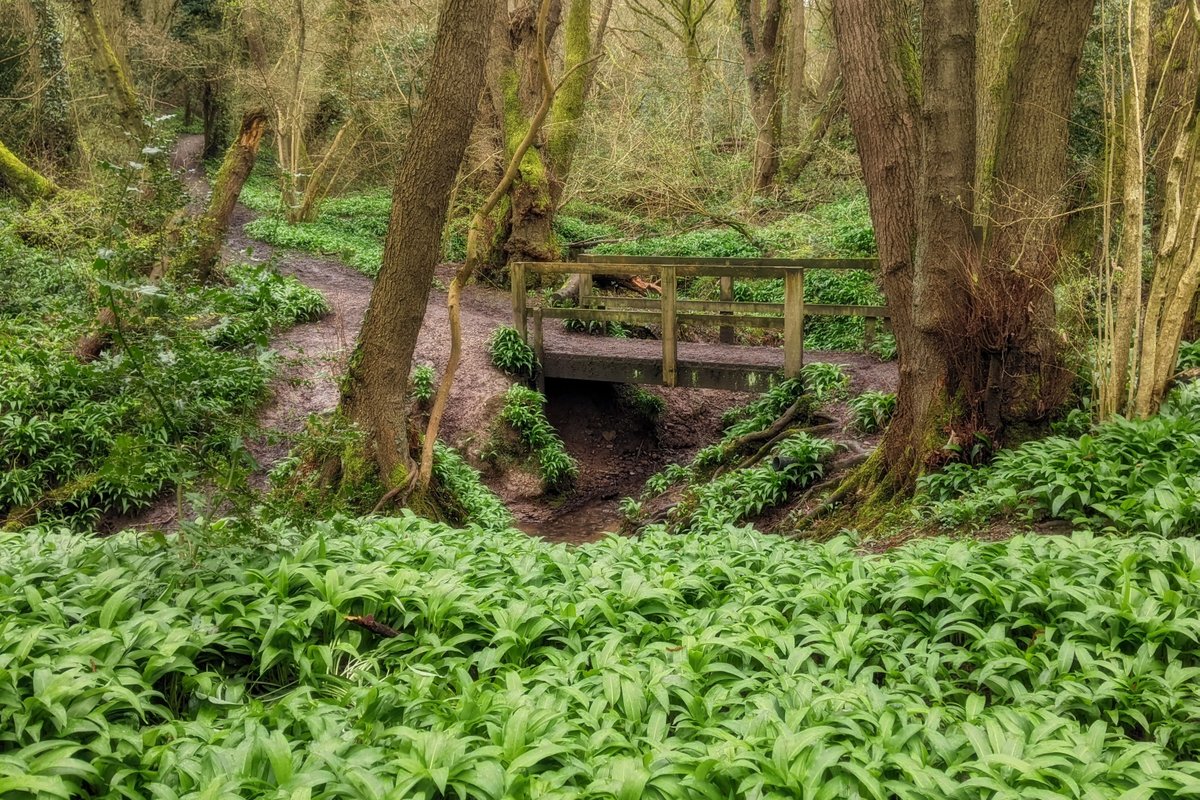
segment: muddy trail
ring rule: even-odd
[[[442,436],[483,469],[485,481],[509,505],[523,531],[557,541],[588,542],[620,526],[620,498],[639,494],[646,479],[667,463],[686,463],[698,449],[720,438],[722,412],[749,399],[744,393],[715,390],[649,388],[664,400],[664,411],[652,426],[621,408],[613,385],[553,380],[547,384],[547,416],[562,437],[567,450],[579,463],[579,478],[570,494],[556,499],[543,496],[535,478],[518,469],[496,474],[477,461],[511,380],[490,365],[487,343],[497,327],[512,323],[509,293],[480,284],[465,289],[462,300],[462,358],[442,428]],[[331,309],[321,320],[296,326],[270,339],[282,365],[258,418],[263,433],[249,445],[261,468],[258,481],[265,485],[265,474],[289,452],[310,415],[328,413],[338,405],[338,385],[366,312],[373,284],[370,278],[335,259],[276,248],[248,236],[243,227],[258,216],[239,203],[226,240],[226,259],[269,264],[324,294]],[[440,377],[448,356],[450,340],[445,289],[453,275],[454,265],[439,265],[413,361],[431,365]],[[854,392],[895,387],[896,367],[859,353],[826,353],[813,356],[845,365],[852,379]],[[197,207],[208,191],[200,160],[201,136],[184,136],[179,143],[172,159]],[[169,524],[175,505],[164,501],[141,520],[141,524]],[[547,342],[585,335],[547,329]]]

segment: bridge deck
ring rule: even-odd
[[[657,385],[662,385],[662,353],[660,340],[626,339],[559,332],[552,333],[548,330],[541,357],[545,377],[549,378]],[[782,348],[766,346],[733,346],[716,343],[679,342],[676,386],[752,392],[761,392],[780,379],[784,362]],[[856,362],[869,358],[860,353],[808,351],[806,361]]]

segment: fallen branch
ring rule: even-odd
[[[375,634],[387,638],[395,638],[401,635],[400,631],[378,621],[372,615],[358,616],[348,615],[343,618],[349,622]]]

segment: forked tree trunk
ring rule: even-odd
[[[452,190],[478,108],[488,48],[478,43],[487,42],[493,19],[502,6],[497,0],[443,0],[425,96],[397,172],[383,262],[344,385],[340,410],[367,434],[384,485],[391,489],[406,483],[412,477],[406,391],[413,353],[425,313]]]
[[[16,197],[28,203],[51,195],[58,191],[56,184],[28,166],[0,141],[0,185],[6,188]]]
[[[502,204],[496,210],[480,263],[496,267],[509,260],[549,260],[559,255],[553,232],[553,223],[573,161],[586,100],[592,84],[595,62],[600,54],[612,0],[603,0],[593,26],[593,0],[570,0],[566,10],[563,62],[564,81],[555,95],[548,125],[522,159],[518,175]],[[499,20],[492,34],[494,53],[488,68],[488,92],[492,102],[491,117],[500,121],[499,162],[507,161],[524,137],[544,95],[537,63],[537,21],[540,2],[526,0],[506,19]],[[562,0],[553,0],[548,19],[548,31],[551,38],[562,20]]]
[[[194,270],[200,283],[207,283],[220,258],[221,248],[241,191],[253,168],[261,142],[267,127],[268,118],[265,109],[256,109],[245,114],[237,137],[228,150],[214,181],[209,205],[200,222],[197,246],[195,252]]]
[[[976,175],[977,113],[973,81],[961,79],[975,74],[977,20],[973,5],[953,0],[927,0],[922,7],[920,58],[905,0],[840,0],[834,4],[834,19],[849,114],[863,167],[880,256],[881,274],[899,350],[900,377],[897,412],[874,458],[840,488],[839,497],[856,496],[859,502],[910,491],[916,477],[948,456],[946,444],[969,444],[974,430],[1001,436],[1007,425],[1040,420],[1061,402],[1066,387],[1053,332],[1053,280],[1066,165],[1066,129],[1082,46],[1095,0],[1059,3],[1019,2],[1016,17],[1025,23],[1005,36],[1003,80],[995,97],[998,130],[985,175]],[[985,220],[974,218],[979,186],[989,193],[991,215]]]
[[[110,96],[127,131],[140,140],[146,137],[147,131],[138,97],[112,45],[92,0],[71,0],[72,6],[93,52],[94,61],[108,88]]]

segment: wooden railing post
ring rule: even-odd
[[[868,317],[865,319],[864,340],[864,348],[869,349],[874,345],[876,338],[877,319],[873,317]]]
[[[591,306],[591,300],[593,292],[593,278],[591,273],[579,273],[579,300],[578,305],[582,308],[587,308]]]
[[[733,278],[728,276],[720,277],[720,294],[719,299],[723,302],[733,302]],[[734,344],[735,340],[735,330],[733,326],[729,325],[721,325],[719,332],[720,342],[726,344]],[[722,312],[723,314],[732,315],[732,312]]]
[[[663,385],[667,387],[675,387],[677,378],[676,371],[677,343],[676,336],[676,271],[674,266],[664,266],[661,270],[660,280],[662,296],[661,303],[661,319],[663,358],[662,369]]]
[[[545,389],[544,347],[543,330],[543,308],[539,305],[534,308],[533,314],[534,318],[533,341],[532,347],[537,362],[536,371],[537,389],[544,393]]]
[[[784,372],[786,378],[799,378],[803,364],[803,328],[805,313],[803,291],[804,277],[802,268],[787,271],[784,280]]]
[[[525,268],[524,264],[520,262],[512,262],[510,266],[513,318],[513,326],[519,333],[522,342],[528,342],[526,320],[526,291]]]

